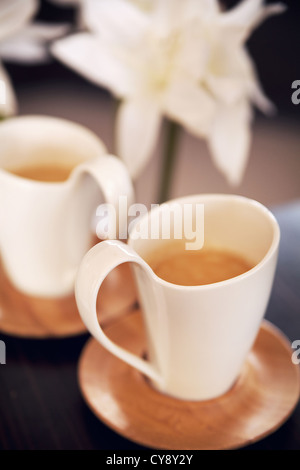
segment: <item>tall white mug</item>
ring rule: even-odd
[[[128,245],[118,241],[107,241],[94,246],[85,256],[80,264],[75,286],[76,300],[82,319],[93,336],[109,351],[148,377],[159,391],[180,399],[203,400],[220,396],[230,389],[238,377],[246,357],[254,342],[267,307],[275,272],[280,235],[279,227],[272,213],[258,202],[236,195],[207,194],[181,198],[162,205],[143,216],[130,231]],[[231,251],[251,261],[254,267],[240,275],[217,283],[195,286],[176,285],[159,278],[145,261],[149,254],[169,241],[162,237],[154,239],[139,236],[160,220],[165,220],[164,211],[174,206],[183,208],[189,206],[202,206],[204,210],[204,227],[197,228],[204,231],[204,247],[216,247]],[[96,300],[100,286],[110,271],[120,264],[131,261],[136,281],[148,339],[147,351],[148,361],[125,350],[112,342],[98,324],[96,310]],[[169,218],[171,234],[180,231],[184,217]],[[190,217],[197,213],[193,210]]]
[[[133,201],[133,190],[130,178],[126,168],[122,162],[114,156],[108,155],[105,146],[97,136],[83,126],[66,120],[43,116],[24,116],[10,119],[0,123],[0,254],[6,274],[15,287],[22,293],[39,297],[56,297],[68,295],[74,290],[75,275],[80,261],[91,245],[91,220],[98,204],[104,202],[112,204],[118,210],[119,196],[126,196],[129,201]],[[13,172],[19,168],[49,165],[68,165],[71,169],[70,177],[63,182],[44,182],[18,176]]]

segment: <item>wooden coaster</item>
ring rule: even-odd
[[[299,399],[300,388],[299,367],[292,363],[290,343],[278,329],[264,320],[254,346],[247,359],[239,378],[231,390],[219,398],[206,401],[195,402],[178,400],[160,393],[153,388],[141,374],[108,352],[94,339],[90,339],[83,350],[79,363],[78,375],[80,387],[85,400],[97,417],[119,434],[137,443],[150,448],[192,450],[203,449],[231,449],[243,447],[268,435],[280,427],[292,412]],[[113,341],[127,349],[141,356],[145,353],[146,342],[140,313],[136,311],[107,326],[106,332]]]
[[[62,298],[48,299],[30,297],[19,292],[9,281],[0,263],[0,332],[16,336],[38,338],[71,336],[87,332],[86,328],[81,319],[78,311],[74,295]],[[115,268],[105,280],[99,293],[97,305],[101,324],[105,324],[132,308],[136,302],[137,297],[132,274],[128,263]]]

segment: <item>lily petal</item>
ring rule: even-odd
[[[167,35],[173,30],[183,29],[187,22],[194,20],[196,18],[203,20],[217,15],[219,11],[219,5],[217,0],[165,0],[161,1],[156,1],[154,11],[154,20],[157,31],[160,35]]]
[[[241,181],[245,169],[250,147],[250,123],[252,115],[250,106],[247,101],[243,100],[238,103],[233,107],[225,106],[220,107],[215,115],[215,119],[208,138],[208,145],[214,162],[216,166],[226,177],[229,183],[233,185],[238,185]]]
[[[4,85],[3,84],[4,92],[4,102],[0,102],[0,116],[8,116],[16,114],[17,110],[17,104],[15,95],[8,75],[2,65],[0,63],[0,80]]]
[[[192,21],[181,33],[177,45],[177,53],[174,58],[174,64],[175,68],[187,77],[196,81],[200,81],[207,71],[208,63],[210,56],[210,47],[204,37],[203,31],[199,30],[199,23]]]
[[[219,76],[211,74],[207,74],[205,82],[209,90],[211,91],[215,98],[227,105],[231,105],[236,102],[244,96],[247,89],[245,82],[238,77],[230,76]]]
[[[205,84],[216,99],[226,105],[232,105],[244,97],[250,100],[263,112],[271,115],[274,111],[274,107],[271,102],[264,94],[259,82],[254,64],[246,49],[240,46],[236,47],[228,45],[224,42],[216,53],[214,60],[215,65],[206,75],[205,80]]]
[[[247,92],[246,94],[255,106],[267,115],[274,115],[276,109],[274,105],[267,97],[264,93],[257,74],[255,65],[253,61],[245,49],[240,49],[240,62],[241,66],[244,70],[244,77],[245,83],[247,87]]]
[[[238,3],[235,7],[230,9],[226,11],[222,14],[222,19],[223,23],[231,24],[231,26],[240,25],[238,26],[247,25],[253,22],[256,18],[258,13],[263,9],[264,0],[243,0]]]
[[[13,35],[25,24],[33,17],[36,12],[38,8],[38,0],[1,0],[0,9],[0,41]]]
[[[160,0],[129,0],[130,2],[131,3],[137,7],[145,12],[149,13],[154,10],[152,9],[156,6],[154,5]]]
[[[22,63],[36,63],[45,61],[50,58],[47,46],[48,42],[65,34],[69,29],[69,25],[45,25],[41,23],[35,23],[27,26],[13,37],[5,41],[0,44],[0,55],[2,59],[9,61],[16,61]]]
[[[87,0],[83,3],[82,18],[85,23],[91,31],[101,35],[105,40],[120,44],[135,44],[139,43],[143,34],[146,33],[149,27],[149,18],[144,12],[128,1],[120,0],[98,1],[100,0]]]
[[[191,16],[192,17],[196,15],[198,17],[206,19],[210,19],[214,17],[219,13],[220,13],[220,2],[217,0],[189,0],[189,8]]]
[[[258,80],[252,80],[252,85],[250,89],[250,97],[253,104],[261,111],[267,115],[271,116],[275,114],[276,114],[276,107],[272,102],[272,101],[268,99],[263,90]]]
[[[92,82],[98,85],[106,87],[118,97],[126,96],[134,91],[135,87],[135,82],[130,68],[123,63],[119,58],[114,56],[114,52],[105,47],[101,39],[88,33],[80,33],[55,42],[52,45],[51,50],[54,56]]]
[[[219,20],[219,24],[224,30],[224,37],[228,38],[233,37],[235,41],[243,42],[247,40],[252,30],[268,17],[277,14],[279,14],[286,10],[286,6],[282,3],[278,3],[266,6],[263,6],[263,0],[245,0],[241,2],[234,8],[220,15]]]
[[[205,84],[214,97],[222,103],[230,105],[238,101],[244,96],[249,96],[249,79],[254,80],[254,77],[251,64],[247,52],[240,46],[227,44],[225,40],[214,52],[210,66],[205,77]]]
[[[256,19],[253,23],[252,25],[252,29],[256,28],[264,21],[269,17],[275,15],[281,14],[287,10],[287,5],[286,5],[282,3],[276,3],[278,4],[269,5],[265,6],[262,11],[258,14]]]
[[[193,83],[190,83],[183,79],[174,81],[167,90],[164,97],[163,107],[166,111],[167,116],[181,124],[194,134],[200,137],[205,136],[210,128],[215,114],[216,108],[215,102],[209,94],[202,88]]]
[[[150,158],[156,143],[162,117],[156,105],[150,101],[128,101],[121,104],[118,112],[117,123],[117,153],[124,161],[132,178],[136,178],[142,171]]]
[[[153,17],[157,34],[163,36],[168,35],[172,30],[176,29],[182,20],[185,9],[183,3],[188,3],[181,0],[165,0],[163,1],[155,1],[155,7],[153,13]]]

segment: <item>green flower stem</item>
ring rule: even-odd
[[[178,142],[180,126],[173,121],[167,121],[166,137],[164,149],[163,160],[163,164],[161,176],[161,180],[159,198],[158,200],[160,204],[168,200],[170,195],[171,185],[173,175],[174,171],[175,161],[178,148]]]
[[[113,138],[112,153],[117,156],[118,155],[117,140],[117,130],[116,132],[117,127],[116,122],[117,124],[118,112],[122,101],[118,98],[115,98],[113,102]]]

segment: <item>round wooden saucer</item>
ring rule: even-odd
[[[203,449],[230,449],[239,448],[258,440],[275,431],[291,414],[299,399],[300,388],[299,367],[292,363],[290,344],[281,331],[264,320],[254,346],[247,359],[239,378],[231,390],[219,398],[206,401],[194,402],[178,400],[160,393],[153,388],[141,374],[109,353],[94,339],[88,340],[80,358],[78,371],[80,388],[86,402],[97,417],[122,436],[149,448],[192,450]],[[116,343],[141,356],[145,353],[146,342],[140,313],[135,311],[110,324],[106,329],[107,334]]]
[[[74,295],[62,298],[51,299],[35,298],[21,293],[10,283],[0,263],[0,333],[23,337],[41,338],[54,337],[65,337],[85,333],[86,328],[82,321],[78,311]],[[105,324],[132,308],[137,298],[132,274],[128,263],[115,268],[105,280],[99,292],[98,301],[99,322]]]

